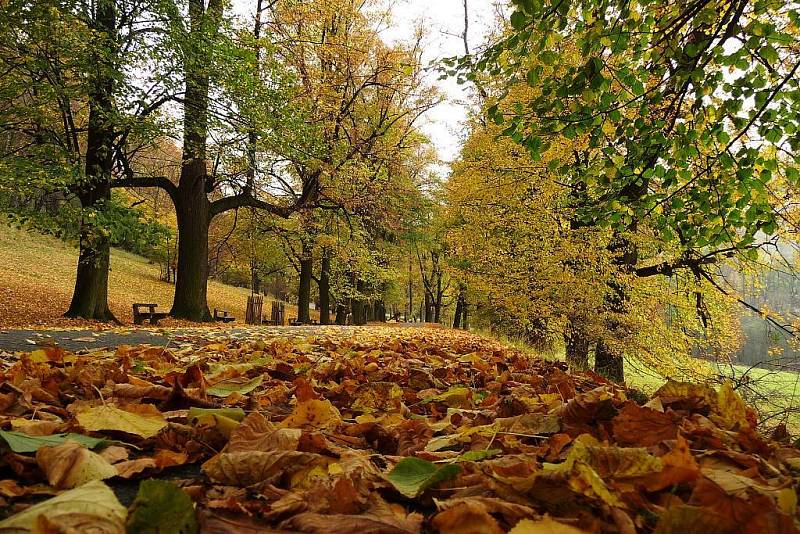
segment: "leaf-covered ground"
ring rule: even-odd
[[[474,335],[441,329],[371,328],[320,328],[317,334],[278,337],[256,328],[235,334],[218,330],[189,332],[181,349],[141,346],[76,355],[54,347],[9,357],[0,363],[0,506],[0,532],[259,532],[380,533],[443,532],[455,533],[634,532],[797,532],[797,488],[800,454],[780,433],[768,438],[755,431],[755,416],[727,384],[719,388],[668,382],[649,399],[589,374],[568,374],[562,364],[535,359]]]
[[[13,228],[0,221],[0,254],[4,260],[0,268],[0,328],[84,327],[95,328],[103,325],[93,321],[63,318],[63,313],[68,308],[75,283],[75,268],[78,252],[77,248],[52,237]],[[127,324],[132,323],[132,303],[137,302],[152,302],[158,304],[161,311],[169,311],[175,286],[160,279],[159,267],[143,257],[112,248],[109,278],[109,306],[119,320]],[[234,317],[243,322],[249,290],[210,280],[208,286],[209,307],[229,310]],[[168,318],[161,322],[161,326],[181,326],[191,323]],[[287,303],[286,317],[296,317],[296,307]],[[264,304],[266,315],[271,311],[269,304]]]

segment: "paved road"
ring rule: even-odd
[[[120,345],[150,344],[159,345],[165,345],[170,342],[169,338],[155,331],[140,330],[127,332],[78,330],[51,331],[47,330],[1,330],[0,335],[0,350],[11,351],[9,352],[35,350],[37,346],[57,345],[72,351],[103,348],[114,348]]]
[[[270,327],[233,327],[228,329],[204,328],[147,329],[83,330],[0,330],[0,351],[14,352],[35,350],[37,346],[57,345],[72,351],[88,350],[104,348],[112,349],[122,345],[149,344],[163,346],[175,346],[179,341],[188,337],[212,337],[224,335],[235,338],[242,338],[254,333],[271,336],[314,335],[334,330],[364,328],[360,327],[328,325],[330,326]]]

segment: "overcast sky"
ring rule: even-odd
[[[426,65],[434,66],[441,58],[463,55],[464,47],[461,35],[464,28],[464,13],[463,0],[386,0],[392,3],[393,25],[380,30],[383,39],[389,43],[414,39],[415,29],[421,24],[427,31],[423,59]],[[459,86],[453,79],[438,80],[439,74],[431,70],[429,74],[429,82],[439,87],[446,97],[446,101],[427,113],[420,127],[436,147],[442,161],[446,164],[456,157],[464,134],[464,124],[467,114],[468,98],[471,93],[468,87]],[[495,0],[468,0],[470,19],[468,37],[470,48],[473,52],[483,43],[489,28],[493,26]],[[233,0],[234,11],[237,15],[251,18],[255,8],[255,0]]]
[[[394,26],[381,32],[386,41],[412,39],[416,26],[422,23],[427,30],[424,60],[428,64],[435,64],[439,59],[464,54],[464,45],[461,37],[464,27],[463,0],[396,0],[394,7]],[[430,80],[444,92],[447,100],[428,113],[422,126],[423,131],[428,135],[438,150],[440,158],[446,163],[456,158],[463,136],[470,88],[456,84],[453,79],[437,81],[438,74],[431,72]],[[468,41],[473,52],[483,43],[488,31],[493,25],[495,0],[468,0],[469,16]]]

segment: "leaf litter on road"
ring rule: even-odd
[[[646,400],[591,373],[569,373],[562,363],[541,360],[475,335],[442,329],[380,327],[354,329],[320,328],[310,331],[184,329],[178,347],[124,346],[116,350],[74,354],[61,349],[4,356],[0,367],[0,532],[347,532],[383,533],[604,532],[798,532],[796,483],[800,474],[800,449],[759,433],[755,416],[730,385],[667,383]],[[113,493],[134,481],[140,493],[127,509]]]

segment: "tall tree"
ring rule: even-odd
[[[581,0],[535,2],[515,0],[510,31],[480,58],[464,58],[460,65],[474,72],[496,75],[503,84],[527,82],[538,94],[519,107],[490,106],[488,116],[505,127],[503,133],[523,146],[537,160],[548,147],[576,139],[586,143],[585,149],[551,164],[570,188],[581,188],[582,199],[575,215],[585,225],[610,227],[616,235],[609,247],[623,276],[644,277],[686,270],[714,285],[714,265],[727,256],[756,257],[764,235],[774,235],[786,205],[780,180],[798,181],[796,163],[798,101],[796,11],[786,4],[732,0],[673,3],[656,0],[641,2]],[[630,304],[623,280],[609,280],[610,328],[622,325]],[[624,347],[608,339],[599,344],[600,371],[621,380]],[[658,253],[642,254],[638,238],[651,229],[661,241],[649,240]]]
[[[259,39],[234,39],[224,16],[225,3],[221,0],[189,0],[187,13],[188,23],[179,37],[184,84],[181,100],[183,111],[183,153],[180,177],[177,184],[161,176],[140,176],[128,165],[128,174],[113,185],[128,187],[161,187],[168,192],[175,206],[178,223],[178,260],[176,286],[171,315],[197,321],[211,321],[207,300],[209,226],[213,218],[225,212],[245,207],[257,208],[281,217],[288,217],[293,211],[313,201],[317,194],[317,176],[302,176],[294,185],[279,175],[257,168],[258,138],[274,132],[276,122],[269,115],[285,116],[275,108],[285,104],[284,81],[273,76],[280,68],[271,58],[261,57]],[[234,160],[222,161],[218,154],[213,167],[208,160],[208,141],[212,116],[222,135],[227,132],[231,139],[218,147],[221,155],[223,149],[239,145],[238,139],[244,139],[244,150],[250,156],[244,159],[242,173],[237,167],[242,164]],[[275,178],[285,186],[278,195],[266,190]],[[210,95],[212,86],[221,93],[212,111]],[[269,61],[269,68],[257,68],[262,61]],[[256,33],[260,32],[260,24],[255,24]],[[258,18],[265,8],[259,6]]]

